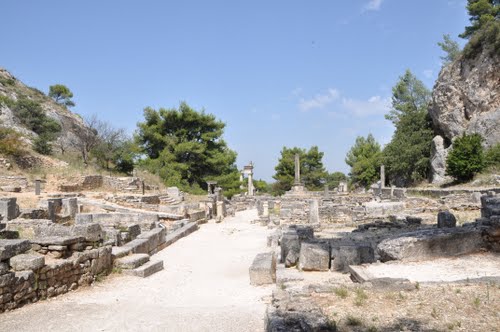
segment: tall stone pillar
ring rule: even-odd
[[[385,166],[383,165],[381,165],[380,170],[380,174],[381,188],[385,188]]]
[[[254,192],[253,179],[253,173],[249,173],[248,176],[248,195],[250,196],[254,196]]]
[[[301,184],[300,175],[300,159],[299,154],[295,154],[295,180],[294,184],[296,185],[300,185]]]
[[[35,179],[35,195],[40,195],[41,193],[41,180],[37,179],[36,181]]]

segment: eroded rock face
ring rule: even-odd
[[[434,87],[432,97],[432,103],[429,110],[434,126],[443,137],[451,142],[456,137],[464,133],[479,133],[484,139],[484,146],[489,147],[500,142],[500,56],[484,51],[474,59],[461,59],[443,68]]]

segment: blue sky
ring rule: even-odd
[[[1,20],[0,66],[5,68],[27,84],[46,92],[51,84],[66,84],[74,92],[74,111],[84,116],[96,114],[102,119],[133,133],[145,107],[177,107],[180,101],[213,114],[227,124],[224,136],[230,147],[238,152],[238,166],[254,161],[256,178],[271,180],[282,146],[308,148],[316,144],[325,154],[323,162],[329,171],[349,171],[343,160],[357,136],[372,133],[382,145],[390,140],[394,128],[383,118],[390,106],[391,88],[408,67],[431,89],[439,71],[441,51],[437,45],[445,33],[456,39],[468,23],[464,0],[337,0],[171,1],[90,0],[82,1],[3,0],[0,6]]]

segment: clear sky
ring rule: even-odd
[[[357,136],[372,133],[382,145],[390,140],[394,128],[383,118],[390,106],[391,88],[407,67],[431,89],[439,71],[441,51],[437,44],[447,32],[455,39],[468,23],[464,0],[254,0],[250,1],[226,0],[170,0],[99,0],[72,1],[64,0],[2,0],[0,7],[0,65],[27,84],[46,92],[51,84],[65,84],[73,91],[76,105],[72,110],[84,116],[94,114],[132,134],[142,117],[144,107],[177,107],[180,101],[213,114],[227,124],[224,136],[230,147],[237,151],[239,168],[251,161],[255,163],[255,177],[271,181],[282,146],[308,148],[316,144],[325,154],[324,163],[328,171],[349,171],[343,159]]]

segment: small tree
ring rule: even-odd
[[[351,168],[350,174],[352,183],[366,187],[370,186],[372,183],[376,182],[379,176],[382,156],[380,144],[375,139],[371,133],[366,138],[359,136],[357,137],[354,145],[347,154],[345,161]]]
[[[460,56],[461,52],[459,44],[456,41],[452,40],[449,34],[445,34],[444,36],[443,34],[443,40],[442,42],[438,42],[438,45],[442,50],[445,54],[445,55],[440,57],[443,62],[444,66],[445,65],[454,61]]]
[[[34,139],[33,144],[33,149],[37,152],[44,155],[50,155],[52,152],[52,147],[50,143],[51,139],[45,135],[41,135]]]
[[[452,177],[461,182],[471,180],[475,174],[480,172],[485,166],[483,149],[481,143],[483,138],[478,134],[468,135],[464,133],[463,136],[456,138],[453,142],[452,149],[447,158],[446,163],[446,175],[452,176]]]
[[[48,96],[52,98],[56,103],[63,105],[67,107],[71,107],[75,106],[75,103],[70,99],[73,98],[73,94],[70,90],[69,88],[64,85],[58,84],[49,87],[49,92]]]
[[[471,25],[466,27],[464,32],[459,36],[462,38],[466,38],[467,39],[474,35],[477,31],[481,29],[489,23],[500,18],[500,0],[468,0],[467,8],[470,18]]]

